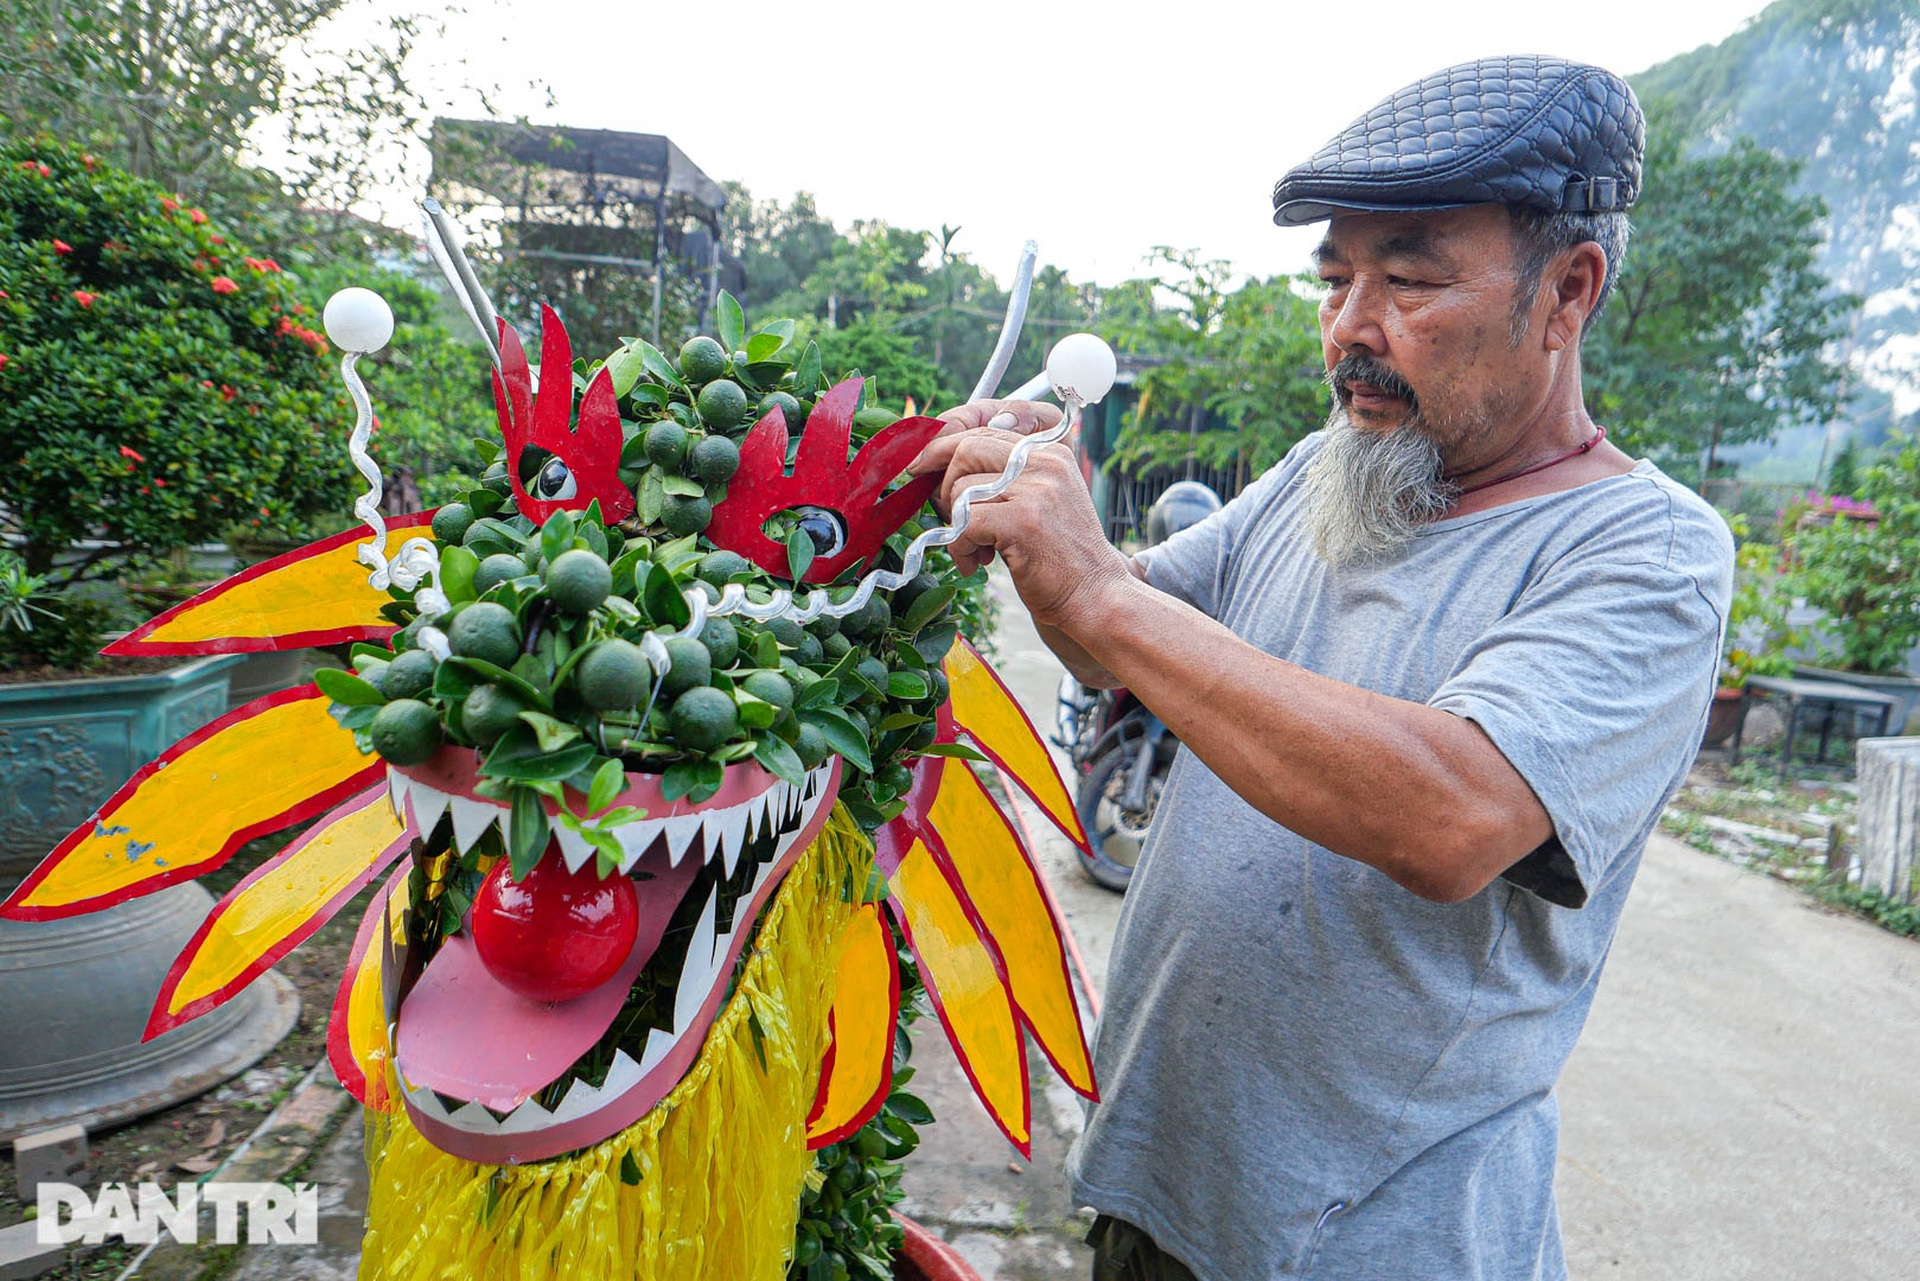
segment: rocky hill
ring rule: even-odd
[[[1920,429],[1920,0],[1778,0],[1729,38],[1666,61],[1631,79],[1649,109],[1666,109],[1698,146],[1711,149],[1740,134],[1804,163],[1801,186],[1825,199],[1832,217],[1823,265],[1837,286],[1864,298],[1851,338],[1850,365],[1856,372],[1850,428],[1865,445],[1879,442],[1891,429]],[[1787,451],[1803,452],[1807,442],[1782,442]]]

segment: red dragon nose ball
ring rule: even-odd
[[[576,871],[568,871],[556,853],[542,860],[516,883],[507,860],[501,860],[483,881],[472,908],[471,924],[474,946],[487,971],[504,986],[530,1000],[555,1003],[584,995],[614,976],[630,954],[637,936],[639,909],[632,878],[617,874],[601,880],[590,861]]]

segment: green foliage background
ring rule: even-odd
[[[106,571],[117,554],[131,557],[218,538],[230,526],[281,526],[344,507],[349,491],[345,458],[321,425],[339,421],[343,402],[313,316],[278,266],[227,240],[203,213],[175,202],[163,188],[125,174],[74,145],[22,138],[0,146],[0,418],[0,497],[24,537],[28,570],[45,574],[68,545],[92,537],[103,545],[59,571],[72,578]]]

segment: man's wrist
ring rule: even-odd
[[[1050,624],[1097,659],[1102,640],[1114,636],[1120,623],[1136,608],[1147,586],[1130,568],[1126,558],[1117,552],[1098,569],[1083,577]]]

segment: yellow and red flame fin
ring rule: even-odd
[[[69,834],[0,906],[0,917],[16,920],[57,919],[96,911],[218,868],[244,843],[315,815],[377,782],[383,768],[379,758],[361,754],[352,735],[328,716],[329,699],[311,684],[256,699],[184,738],[141,769],[86,822]]]
[[[142,1039],[153,1038],[225,1003],[315,932],[408,846],[412,835],[386,802],[384,788],[375,786],[345,802],[235,886],[213,909],[168,970]]]
[[[893,823],[876,833],[876,862],[887,875],[892,892],[888,903],[914,954],[923,983],[952,1046],[975,1091],[1003,1133],[1024,1154],[1031,1154],[1031,1094],[1019,1017],[994,950],[984,938],[952,871],[922,841],[905,836]]]
[[[328,1021],[328,1057],[342,1086],[368,1109],[384,1112],[394,1110],[399,1103],[388,1091],[390,1052],[385,999],[382,989],[383,953],[381,930],[386,927],[389,938],[404,919],[408,903],[411,866],[405,863],[394,871],[367,909],[358,929]]]
[[[1087,837],[1078,816],[1070,792],[1042,738],[1004,683],[975,649],[964,638],[958,639],[943,661],[951,692],[948,708],[959,729],[1008,776],[1020,785],[1062,833],[1082,848],[1088,848]]]
[[[813,1110],[807,1119],[808,1146],[814,1150],[847,1139],[875,1116],[886,1101],[892,1085],[894,1037],[900,998],[900,981],[891,930],[876,903],[861,906],[847,926],[833,1002],[829,1012],[830,1041]]]
[[[146,622],[101,652],[118,656],[186,655],[289,650],[386,637],[398,627],[379,612],[391,599],[368,584],[369,567],[357,559],[360,547],[373,541],[372,531],[360,526],[252,566]],[[432,511],[392,518],[388,523],[389,535],[431,538]]]
[[[926,768],[939,770],[939,784],[917,834],[948,869],[985,941],[996,953],[1022,1023],[1030,1030],[1058,1074],[1079,1094],[1097,1100],[1089,1051],[1069,972],[1065,943],[1041,883],[1042,874],[1017,833],[965,760],[948,758],[926,761]]]

